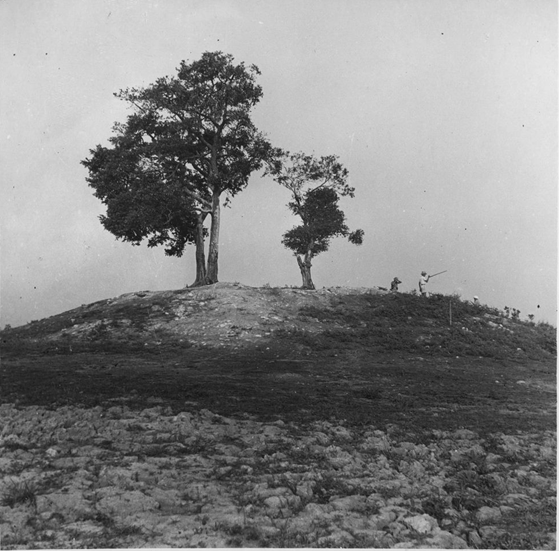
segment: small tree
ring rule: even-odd
[[[250,118],[250,112],[262,96],[261,86],[256,85],[256,76],[261,74],[256,66],[234,65],[232,56],[217,52],[205,52],[200,59],[189,64],[181,61],[176,77],[163,77],[147,88],[122,90],[115,96],[129,103],[133,111],[124,124],[115,124],[110,147],[97,146],[82,163],[89,171],[88,183],[107,207],[107,214],[101,217],[102,225],[118,238],[138,244],[146,238],[149,246],[166,245],[166,254],[180,256],[188,243],[196,244],[196,279],[193,285],[203,285],[217,282],[220,220],[220,201],[223,194],[229,199],[245,188],[252,172],[260,168],[271,152],[271,146],[256,129]],[[207,265],[205,256],[204,241],[208,233],[203,224],[209,215],[211,219]]]
[[[272,175],[277,182],[291,192],[292,200],[287,204],[291,211],[302,220],[302,224],[291,229],[284,234],[282,241],[285,247],[293,251],[300,270],[304,289],[315,289],[311,275],[312,259],[319,254],[328,250],[332,238],[339,236],[347,237],[350,242],[359,245],[363,242],[364,231],[360,229],[350,232],[345,222],[345,215],[338,205],[340,196],[354,197],[354,189],[347,184],[348,171],[338,161],[336,156],[321,157],[320,159],[301,153],[292,154],[281,152],[268,166],[266,173]]]

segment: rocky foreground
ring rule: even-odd
[[[230,419],[205,410],[174,415],[154,398],[151,408],[136,412],[121,403],[113,407],[86,409],[67,407],[54,410],[5,404],[0,407],[0,549],[115,547],[240,547],[261,546],[288,547],[477,548],[522,547],[555,548],[555,533],[523,533],[523,520],[540,516],[554,514],[556,489],[555,476],[556,436],[554,432],[479,435],[467,429],[407,434],[394,425],[353,429],[332,420],[304,425],[280,421],[264,424],[250,417]]]

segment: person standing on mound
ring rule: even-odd
[[[421,276],[419,282],[419,289],[421,296],[429,297],[429,294],[426,289],[426,286],[430,278],[430,277],[425,271],[421,271]]]

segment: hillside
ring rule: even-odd
[[[80,350],[111,347],[127,349],[139,345],[149,348],[176,346],[202,348],[215,347],[235,350],[287,340],[297,343],[300,350],[334,347],[350,342],[374,347],[378,352],[403,351],[444,357],[460,355],[504,359],[551,360],[556,353],[556,329],[546,324],[535,324],[511,319],[495,309],[462,301],[454,296],[433,295],[427,300],[413,294],[394,294],[372,289],[331,288],[314,291],[286,288],[251,288],[241,284],[219,284],[208,287],[158,292],[137,292],[83,306],[24,326],[0,332],[4,346],[17,342],[21,345],[43,345],[48,350],[61,352],[72,347]]]
[[[518,395],[529,397],[532,389],[554,390],[556,344],[554,327],[509,319],[497,310],[463,301],[453,296],[433,295],[428,300],[413,294],[393,294],[374,289],[331,288],[314,291],[286,288],[254,288],[236,284],[222,283],[207,287],[157,292],[136,292],[86,305],[21,327],[0,331],[6,383],[0,391],[7,396],[44,403],[98,403],[122,390],[135,388],[138,406],[157,389],[172,405],[187,400],[223,413],[256,413],[268,419],[285,414],[298,420],[321,418],[326,412],[361,423],[381,413],[386,422],[403,415],[415,423],[433,425],[432,407],[444,409],[454,402],[477,403],[489,396],[489,407]],[[25,359],[23,370],[13,381],[9,366]],[[26,369],[34,381],[46,380],[23,390]],[[68,379],[70,372],[72,381],[61,395],[57,381]],[[116,386],[106,384],[107,377],[121,382]],[[160,370],[155,381],[150,375],[155,366]],[[433,393],[439,396],[440,404],[432,404]],[[491,424],[504,420],[496,415]],[[518,421],[525,425],[531,416]],[[424,393],[433,381],[435,387]],[[452,427],[452,418],[444,417]],[[225,380],[230,387],[224,392]]]
[[[2,360],[0,367],[0,544],[1,548],[172,547],[324,547],[555,548],[556,434],[556,334],[552,326],[509,319],[497,310],[437,294],[427,299],[411,294],[390,294],[377,289],[334,288],[311,291],[288,288],[257,288],[225,283],[203,288],[126,294],[0,332]]]

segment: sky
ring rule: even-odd
[[[557,305],[558,116],[557,3],[553,0],[170,0],[0,0],[0,326],[16,326],[99,300],[141,290],[179,289],[195,281],[194,249],[189,247],[182,258],[167,257],[161,248],[136,247],[115,239],[98,221],[105,208],[86,184],[87,171],[80,163],[97,144],[107,145],[114,122],[124,121],[130,110],[112,94],[124,88],[148,86],[161,76],[174,75],[181,61],[193,62],[207,51],[222,51],[261,70],[262,99],[253,112],[253,121],[275,146],[318,156],[335,154],[348,170],[356,197],[341,200],[349,228],[365,230],[364,244],[358,247],[342,239],[333,240],[329,251],[314,259],[312,273],[316,287],[388,287],[395,276],[401,280],[400,291],[415,290],[422,269],[431,274],[447,269],[429,282],[430,292],[459,295],[501,309],[507,306],[556,325]],[[254,286],[301,286],[301,277],[294,256],[280,244],[283,233],[298,223],[286,207],[290,192],[256,172],[245,189],[221,215],[219,280]]]

